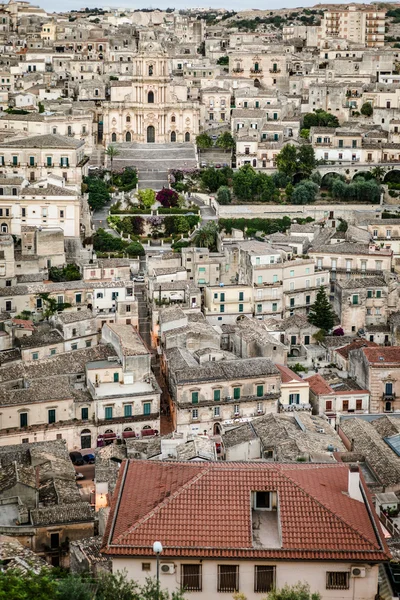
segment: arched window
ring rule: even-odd
[[[389,401],[388,400],[385,404],[385,412],[391,412],[392,410],[392,403]]]
[[[131,142],[132,136],[131,138],[131,133],[129,131],[126,133],[125,140],[127,142]]]
[[[148,73],[150,77],[151,76],[153,75],[153,65],[150,65],[148,69]]]
[[[148,94],[148,103],[154,103],[154,93],[153,91],[149,91]]]
[[[176,122],[176,117],[174,116],[171,117],[171,122],[174,123]]]
[[[173,131],[171,133],[171,142],[176,142],[176,133],[177,132]]]
[[[68,136],[71,136],[72,134],[72,127],[70,126],[68,126],[68,131],[67,129],[68,133]]]
[[[129,432],[133,431],[131,427],[128,427],[124,428],[124,430],[125,432]]]
[[[8,233],[8,225],[4,223],[2,224],[1,225],[1,233]]]
[[[255,159],[253,159],[253,167],[256,167],[257,165],[257,160]]]
[[[191,133],[187,132],[185,134],[185,142],[190,142],[190,134]]]
[[[126,122],[130,122],[131,121],[131,117],[128,115],[126,118]]]
[[[116,142],[117,141],[117,137],[116,133],[112,133],[111,137],[111,141],[114,142]]]
[[[81,433],[81,448],[83,449],[87,448],[91,448],[91,433],[90,429],[83,429]]]

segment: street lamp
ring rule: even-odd
[[[156,555],[156,574],[157,596],[157,600],[159,600],[159,559],[161,552],[162,554],[163,548],[161,542],[157,541],[156,540],[153,544],[153,551]]]

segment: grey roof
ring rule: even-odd
[[[159,315],[159,319],[160,325],[174,321],[187,318],[182,309],[178,306],[172,306],[160,309]]]
[[[76,149],[84,145],[84,141],[75,139],[70,137],[65,137],[58,134],[45,134],[47,135],[35,136],[15,140],[11,140],[0,144],[0,148],[27,148],[50,149]]]
[[[244,423],[244,424],[229,430],[225,432],[222,436],[222,440],[226,450],[237,445],[256,439],[258,437],[254,429],[250,423]]]
[[[78,194],[73,190],[50,184],[48,184],[44,187],[31,187],[33,186],[23,188],[19,191],[21,196],[62,196],[77,196]]]
[[[39,347],[46,346],[53,344],[62,343],[63,339],[59,331],[55,330],[39,331],[35,331],[32,335],[28,336],[24,336],[18,339],[18,343],[22,349]]]
[[[79,322],[85,320],[91,319],[95,319],[95,315],[93,314],[91,310],[80,310],[82,311],[71,312],[67,312],[63,311],[62,313],[58,314],[56,318],[57,322],[64,324]]]
[[[323,253],[325,252],[333,254],[359,254],[366,255],[371,254],[368,244],[357,243],[347,242],[340,242],[340,243],[324,245],[317,246],[314,240],[312,248],[309,251],[309,253]],[[379,252],[376,252],[376,256],[379,257]]]
[[[54,524],[87,522],[94,521],[94,512],[91,506],[86,502],[77,502],[75,503],[58,505],[35,509],[31,511],[31,518],[33,525],[52,525]]]
[[[263,377],[271,375],[278,375],[279,372],[275,365],[269,359],[259,358],[254,358],[250,359],[242,359],[229,361],[211,362],[200,365],[195,368],[188,367],[175,372],[175,376],[177,383],[184,383],[195,382],[199,383],[209,381],[224,381],[239,380],[243,378]],[[172,370],[174,365],[171,365]]]
[[[373,288],[376,287],[387,287],[387,284],[383,278],[379,277],[370,277],[366,278],[357,278],[341,280],[337,282],[339,286],[343,289]]]

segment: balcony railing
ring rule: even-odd
[[[232,72],[236,73],[240,73],[244,72],[244,69],[240,68],[235,68],[237,69],[233,69]]]
[[[382,396],[382,400],[385,401],[392,401],[396,400],[396,393],[388,393],[384,392]]]
[[[262,75],[263,72],[262,69],[256,69],[258,70],[251,68],[250,71],[251,74],[258,75]]]
[[[272,73],[280,73],[281,71],[282,70],[277,68],[275,69],[269,69],[269,72]]]

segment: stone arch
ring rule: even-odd
[[[153,105],[154,101],[154,92],[151,90],[150,90],[147,97],[148,103],[152,103]]]
[[[170,140],[171,142],[175,142],[177,141],[176,138],[176,132],[174,131],[171,132]]]
[[[394,168],[387,172],[384,177],[383,180],[384,183],[390,183],[388,182],[395,183],[400,183],[400,169]]]
[[[1,233],[8,233],[8,225],[6,223],[2,223],[1,226]]]
[[[185,142],[190,142],[190,134],[191,133],[187,132],[185,134]]]
[[[81,432],[80,436],[81,440],[81,449],[90,448],[92,447],[92,438],[90,429],[83,429]]]
[[[131,142],[132,140],[132,136],[130,131],[127,131],[125,137],[125,141],[127,142]]]
[[[117,135],[114,131],[111,136],[111,140],[112,142],[116,142],[117,140]]]
[[[149,125],[147,128],[147,143],[154,143],[155,141],[155,129],[153,125]]]
[[[254,87],[258,88],[261,87],[261,84],[259,79],[257,77],[254,81]]]

